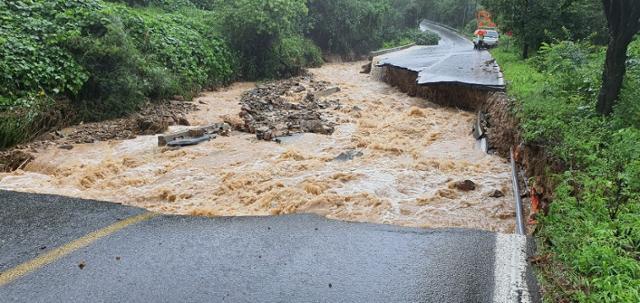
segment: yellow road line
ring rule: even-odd
[[[121,230],[126,227],[140,222],[145,221],[157,216],[157,214],[148,212],[139,215],[133,216],[96,231],[88,234],[78,239],[45,253],[31,260],[21,264],[6,271],[0,273],[0,287],[1,287],[46,265],[52,263],[73,252],[89,245],[98,240]]]

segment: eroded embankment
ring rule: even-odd
[[[442,107],[418,97],[409,97],[401,91],[359,73],[362,62],[343,64],[329,64],[311,71],[318,81],[326,81],[341,88],[340,92],[332,95],[340,104],[329,108],[335,128],[331,134],[303,133],[281,138],[279,143],[257,139],[255,134],[239,132],[188,148],[174,149],[158,147],[156,136],[143,136],[133,139],[73,145],[73,149],[45,148],[37,150],[34,160],[23,168],[12,173],[0,174],[0,189],[57,194],[116,202],[168,213],[215,216],[266,215],[296,213],[314,213],[337,219],[425,227],[467,227],[503,232],[513,232],[514,210],[510,186],[509,164],[501,157],[486,154],[477,148],[471,130],[475,117],[474,113],[450,107]],[[242,121],[240,100],[243,93],[256,87],[254,83],[239,83],[218,92],[211,92],[196,100],[200,109],[187,116],[193,126],[225,121]],[[285,96],[295,98],[295,93],[284,92]],[[465,180],[473,181],[474,186],[466,185]]]
[[[518,172],[521,194],[525,195],[524,211],[528,222],[535,222],[535,217],[531,216],[531,195],[537,195],[541,204],[536,207],[544,210],[551,199],[553,183],[546,169],[550,167],[552,171],[560,171],[562,165],[548,155],[542,147],[524,144],[519,129],[520,122],[515,114],[514,101],[509,98],[505,92],[471,86],[467,86],[456,84],[422,85],[417,84],[418,73],[402,68],[386,65],[381,67],[373,68],[373,76],[388,83],[411,96],[418,96],[447,107],[454,107],[477,112],[482,112],[486,126],[485,133],[490,151],[508,160],[513,149],[516,162],[522,170]],[[526,180],[527,176],[534,177]]]

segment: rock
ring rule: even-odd
[[[317,92],[314,94],[316,98],[317,97],[325,97],[330,95],[341,91],[342,90],[338,87],[331,87]]]
[[[174,100],[179,101],[183,101],[185,100],[183,96],[179,95],[175,95],[171,98]]]
[[[59,149],[70,150],[74,148],[74,146],[69,144],[62,144],[64,145],[59,145],[58,147]]]
[[[500,198],[505,196],[503,192],[499,190],[494,190],[489,196],[489,197],[494,198]]]
[[[189,121],[184,117],[181,116],[176,119],[178,125],[185,126],[189,126],[191,125]]]
[[[461,191],[472,191],[476,189],[476,185],[473,181],[469,180],[466,180],[462,181],[454,182],[453,187]]]
[[[299,85],[294,86],[292,89],[293,92],[298,93],[306,90],[306,87],[302,86],[304,85],[297,84]]]
[[[361,157],[364,155],[361,151],[353,150],[349,150],[344,152],[343,152],[334,159],[337,161],[348,161],[352,160],[356,157]]]

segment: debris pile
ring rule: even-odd
[[[221,135],[225,136],[229,135],[230,129],[230,125],[226,123],[216,123],[211,125],[176,132],[158,136],[158,145],[161,146],[180,147],[185,146],[196,145],[200,143],[217,137],[217,135]]]
[[[300,133],[332,134],[336,125],[330,109],[337,109],[341,106],[338,100],[325,98],[331,94],[340,90],[336,87],[329,87],[329,83],[324,81],[316,81],[310,76],[303,76],[275,82],[259,86],[255,89],[247,92],[242,96],[241,103],[242,107],[240,115],[244,122],[240,130],[256,134],[258,139],[270,141],[275,140],[279,137]]]
[[[171,101],[147,106],[139,112],[129,117],[93,123],[85,123],[64,129],[52,131],[41,135],[33,141],[25,144],[19,145],[4,151],[0,151],[0,172],[10,172],[23,167],[33,159],[32,155],[40,149],[52,147],[68,150],[73,149],[73,144],[92,143],[98,141],[133,139],[138,135],[150,135],[165,132],[170,125],[189,125],[189,121],[185,118],[188,113],[197,110],[197,106],[191,102]]]

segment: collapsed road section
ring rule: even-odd
[[[425,20],[421,24],[422,30],[429,30],[438,34],[442,38],[437,46],[416,46],[400,51],[386,54],[375,58],[374,64],[383,69],[381,76],[384,81],[413,96],[423,97],[440,104],[470,110],[477,110],[492,92],[504,90],[505,86],[503,77],[497,64],[488,51],[484,50],[474,50],[472,42],[454,31],[437,24]]]
[[[505,232],[513,232],[514,211],[509,164],[505,159],[480,151],[470,133],[476,117],[474,113],[437,105],[421,98],[409,97],[402,92],[359,72],[363,62],[327,64],[310,72],[314,78],[282,81],[269,84],[239,83],[220,91],[208,92],[193,102],[199,109],[184,116],[192,126],[170,126],[170,132],[227,122],[234,130],[224,136],[179,149],[159,145],[157,136],[140,136],[134,139],[105,141],[73,145],[73,149],[43,148],[32,152],[34,159],[20,169],[0,175],[0,189],[52,194],[117,202],[169,214],[186,214],[204,216],[241,216],[313,213],[335,219],[419,227],[464,227]],[[251,114],[256,130],[264,126],[273,133],[286,130],[290,136],[276,137],[280,142],[259,140],[257,134],[242,129],[252,120],[241,117],[243,111]],[[332,126],[333,132],[299,132],[299,114],[312,115],[302,120],[319,121],[322,128]],[[338,86],[339,92],[304,101],[305,95]],[[248,101],[247,94],[256,95]]]

